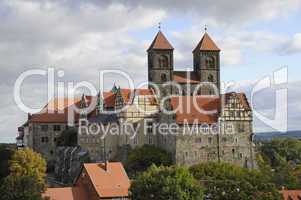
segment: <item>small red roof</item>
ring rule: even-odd
[[[207,33],[205,33],[200,41],[196,47],[193,51],[194,53],[196,50],[205,51],[220,51],[220,50],[215,43]]]
[[[283,191],[279,191],[282,193],[283,197],[284,200],[300,200],[301,198],[301,190],[281,190]]]
[[[218,116],[220,109],[220,98],[218,97],[202,96],[175,96],[171,98],[171,103],[172,109],[176,111],[176,123],[181,124],[187,123],[189,124],[193,124],[197,119],[197,123],[201,124],[203,123],[212,124],[217,122],[218,120]],[[206,113],[206,110],[207,111],[211,111],[213,113]],[[195,105],[194,103],[195,100]]]
[[[168,50],[173,50],[174,48],[172,46],[161,31],[159,31],[151,44],[147,51],[151,50],[151,49]]]
[[[130,181],[121,163],[119,162],[109,162],[106,167],[105,163],[87,163],[83,165],[83,167],[87,173],[90,181],[89,182],[78,182],[79,179],[77,179],[73,187],[57,188],[48,188],[42,196],[44,197],[48,197],[52,200],[88,200],[91,195],[90,192],[89,185],[91,181],[93,187],[99,197],[106,199],[128,197],[129,195],[128,191],[130,187]]]
[[[105,167],[105,163],[90,163],[84,164],[84,168],[85,168],[92,183],[96,191],[101,198],[120,197],[128,197],[128,192],[130,185],[130,181],[124,169],[122,164],[119,162],[111,162],[107,163],[107,168]]]

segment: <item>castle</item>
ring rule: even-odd
[[[107,159],[122,160],[126,158],[128,149],[138,147],[146,144],[160,147],[171,153],[174,163],[189,166],[200,162],[221,161],[233,163],[248,168],[253,168],[255,158],[254,145],[252,139],[253,134],[252,125],[252,111],[245,95],[246,94],[233,92],[220,94],[220,50],[207,32],[203,36],[193,51],[193,71],[175,71],[173,57],[174,48],[160,30],[147,50],[148,60],[148,75],[149,87],[141,89],[124,89],[114,86],[111,91],[100,93],[96,96],[88,96],[84,95],[78,99],[74,99],[71,104],[78,106],[83,110],[94,100],[98,103],[95,109],[89,112],[82,112],[74,117],[74,121],[78,130],[78,145],[89,152],[90,158],[95,161],[102,161]],[[27,146],[42,154],[49,163],[54,162],[57,138],[63,130],[67,129],[67,113],[71,106],[69,101],[57,98],[47,104],[41,112],[28,115],[28,120],[23,126],[19,127],[19,134],[17,141],[20,146]],[[101,135],[88,134],[86,129],[80,125],[97,124],[103,127],[102,131],[125,128],[130,134],[110,134],[105,137]],[[177,127],[171,134],[169,130],[163,130],[164,134],[156,134],[161,124],[173,125]],[[112,112],[108,114],[104,111],[113,111],[121,109],[126,105],[128,106],[120,112],[116,113]],[[160,101],[169,96],[163,103],[163,108],[171,112],[163,112]],[[55,105],[52,113],[47,112],[50,105]],[[132,124],[133,129],[129,129],[125,124]],[[213,110],[216,112],[200,112]]]

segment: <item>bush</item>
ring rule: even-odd
[[[176,200],[203,200],[203,190],[186,168],[174,166],[170,167],[163,167],[165,166],[157,167],[153,164],[147,171],[139,175],[137,179],[132,183],[130,190],[133,199],[138,200],[148,200],[152,199],[159,200],[165,200],[169,199]]]
[[[282,200],[281,196],[274,184],[270,180],[267,176],[256,170],[251,170],[230,164],[224,163],[216,163],[210,162],[196,165],[191,167],[190,171],[196,179],[200,181],[205,188],[205,194],[207,195],[207,199],[218,200],[239,200],[243,199],[258,200]]]
[[[127,172],[131,175],[137,175],[137,173],[145,171],[149,167],[153,164],[157,165],[158,166],[162,165],[164,166],[168,166],[172,164],[171,155],[164,150],[161,149],[157,147],[149,145],[145,145],[141,147],[134,149],[130,151],[125,165]]]

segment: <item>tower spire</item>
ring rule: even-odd
[[[147,51],[154,50],[172,50],[174,49],[170,43],[161,31],[160,29],[157,34],[151,44]],[[161,26],[157,26],[160,27],[161,29]]]
[[[207,32],[207,25],[205,28],[205,32],[203,36],[198,44],[193,51],[193,52],[198,51],[220,51],[220,50],[213,40],[211,38]]]

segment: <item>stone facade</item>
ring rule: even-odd
[[[233,163],[244,167],[253,168],[255,155],[253,142],[252,117],[252,111],[244,93],[234,93],[220,94],[220,50],[206,32],[193,52],[193,71],[174,71],[173,54],[173,48],[160,30],[148,50],[148,78],[150,83],[148,89],[121,89],[114,86],[112,91],[88,98],[84,95],[78,103],[83,111],[79,115],[79,120],[76,124],[79,128],[78,145],[88,151],[92,161],[99,161],[114,160],[126,157],[126,149],[139,147],[145,144],[159,146],[172,154],[174,163],[184,165],[193,165],[200,162],[217,161],[223,161]],[[32,137],[32,148],[41,153],[49,160],[54,160],[55,139],[66,126],[67,122],[55,123],[51,120],[46,123],[40,121],[34,123],[29,119],[28,124],[29,137]],[[196,110],[182,112],[178,112],[175,103],[179,98],[188,99],[177,105],[183,107],[193,107],[192,99],[197,98],[201,108],[217,110],[214,114],[205,114]],[[178,125],[177,134],[154,134],[159,128],[153,125],[162,123]],[[82,125],[92,125],[95,124],[103,127],[99,135],[88,134],[82,131]],[[201,127],[191,134],[187,134],[194,128],[194,118],[198,121],[199,125],[203,123],[211,126],[215,125],[216,130],[214,135],[208,127]],[[91,112],[87,113],[85,109],[92,98],[97,98],[97,107]],[[164,108],[173,112],[169,114],[165,114],[160,106],[160,101],[170,94],[174,95],[164,103]],[[108,134],[103,138],[103,130],[117,129],[119,130],[118,134]],[[169,82],[179,83],[179,88],[165,84]],[[124,134],[124,124],[132,124],[131,128],[125,127],[127,134]],[[124,109],[120,112],[107,114],[107,111],[116,111]],[[61,126],[60,131],[54,130],[55,126]],[[151,83],[158,85],[158,91]],[[187,124],[183,123],[186,119],[190,120]],[[206,86],[199,87],[200,83]]]
[[[24,135],[28,137],[28,142],[26,146],[31,148],[35,151],[42,154],[42,155],[47,161],[49,166],[54,166],[55,157],[56,145],[56,141],[57,139],[60,135],[62,131],[66,129],[66,123],[57,123],[37,122],[29,122],[27,127],[26,127],[28,130],[28,134]]]

